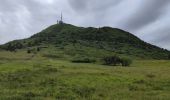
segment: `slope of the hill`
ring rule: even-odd
[[[168,54],[169,56],[170,52],[166,50],[150,44],[143,41],[137,37],[128,32],[119,29],[108,27],[96,28],[90,27],[86,28],[74,26],[69,24],[56,24],[38,33],[27,39],[14,41],[8,43],[0,47],[7,50],[14,51],[17,49],[20,49],[38,47],[49,49],[51,53],[55,54],[54,51],[63,52],[62,54],[65,54],[69,56],[74,56],[78,55],[96,57],[100,57],[99,55],[105,56],[110,55],[116,54],[124,56],[128,56],[136,58],[149,59],[168,59]]]

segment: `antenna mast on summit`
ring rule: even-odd
[[[61,11],[61,21],[63,21],[63,15]]]
[[[61,18],[59,22],[59,24],[63,24],[63,15],[61,11],[61,17],[60,15]]]

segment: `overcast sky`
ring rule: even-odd
[[[170,49],[170,10],[169,12],[170,6],[170,0],[0,0],[0,44],[2,44],[12,40],[26,38],[34,34],[51,25],[56,23],[60,16],[61,10],[63,13],[65,22],[79,26],[83,26],[86,27],[91,26],[98,27],[105,26],[109,26],[118,28],[123,29],[132,33],[144,40],[148,42],[164,48]]]

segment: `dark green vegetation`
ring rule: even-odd
[[[11,51],[15,51],[18,49],[22,49],[24,48],[28,49],[28,53],[36,51],[31,49],[35,49],[39,50],[42,48],[57,48],[59,52],[62,51],[65,55],[73,57],[81,56],[97,58],[100,58],[112,55],[117,54],[120,56],[125,56],[131,57],[137,59],[168,59],[169,57],[170,52],[166,50],[160,48],[147,43],[141,40],[135,36],[129,33],[122,30],[109,27],[98,28],[94,28],[90,27],[89,28],[77,27],[72,25],[66,24],[59,24],[51,26],[50,27],[35,35],[27,39],[14,41],[6,44],[1,47],[2,48]],[[56,56],[51,53],[48,55],[52,56]]]
[[[170,52],[155,46],[149,44],[143,41],[131,34],[122,30],[108,27],[98,28],[84,28],[66,24],[54,25],[27,39],[13,41],[1,46],[0,53],[0,100],[114,100],[170,100],[170,62],[166,59],[170,59]],[[126,58],[134,59],[132,65],[131,60]],[[118,65],[116,67],[106,65]],[[127,66],[131,64],[130,67],[121,67],[123,66]],[[153,60],[155,59],[165,59],[163,60]]]
[[[95,63],[96,61],[96,60],[92,58],[85,57],[79,56],[81,57],[76,57],[72,59],[72,62],[75,63]]]
[[[118,57],[120,56],[115,55],[113,56],[103,58],[104,64],[107,65],[113,65],[114,66],[122,64],[120,65],[125,66],[130,66],[130,65],[132,62],[132,60],[128,58],[124,58],[126,57],[122,58]]]

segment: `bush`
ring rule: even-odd
[[[122,66],[130,66],[132,64],[132,60],[128,58],[121,58],[121,62]]]
[[[113,55],[115,56],[106,57],[102,60],[104,60],[104,64],[107,65],[112,65],[116,66],[116,65],[121,63],[121,61],[120,57],[117,56],[117,55]]]
[[[37,47],[37,52],[39,52],[41,50],[40,47]]]
[[[31,52],[30,48],[29,50],[28,48],[27,53],[30,54]]]
[[[132,60],[127,58],[122,58],[116,55],[113,56],[107,57],[106,56],[103,60],[105,65],[114,65],[114,66],[122,64],[120,65],[124,66],[130,66],[132,64]]]
[[[85,57],[76,57],[72,59],[72,62],[75,63],[92,63],[96,62],[96,60],[91,58]]]
[[[6,45],[5,45],[4,49],[5,49],[12,52],[15,51],[17,50],[15,49],[22,49],[23,48],[23,44],[19,42],[12,42],[14,43],[9,43]]]
[[[37,49],[38,48],[28,48],[27,51],[28,55],[29,53],[33,53],[36,54],[38,52]]]

